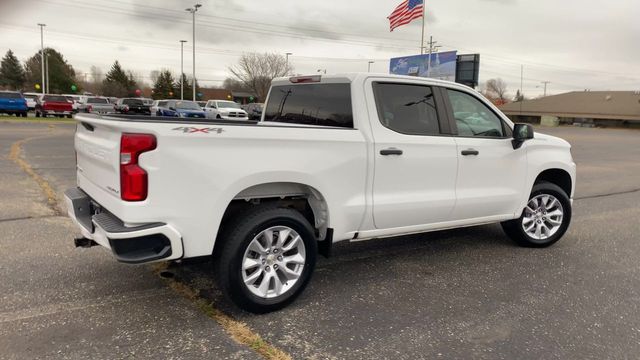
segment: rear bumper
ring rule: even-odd
[[[76,224],[85,238],[89,239],[106,248],[110,249],[117,260],[124,263],[138,264],[164,260],[173,260],[182,258],[183,254],[182,236],[168,224],[160,222],[154,222],[131,225],[125,223],[98,204],[79,188],[71,188],[64,193],[69,216]]]

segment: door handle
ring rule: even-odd
[[[403,153],[403,151],[399,149],[393,148],[390,148],[386,149],[380,150],[380,154],[384,156],[395,155],[402,155]]]
[[[465,150],[464,150],[460,153],[464,156],[475,156],[479,155],[479,151],[478,151],[474,149],[467,149]]]

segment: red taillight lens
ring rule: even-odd
[[[92,105],[88,105],[87,107],[87,111],[90,112],[92,112],[93,109]]]
[[[151,151],[155,149],[157,145],[155,136],[150,134],[141,134],[125,133],[121,135],[120,156],[121,197],[121,199],[127,201],[142,201],[147,198],[148,188],[148,179],[147,172],[138,165],[139,155],[145,152]]]

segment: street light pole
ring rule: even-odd
[[[45,82],[45,72],[44,55],[43,34],[43,30],[46,25],[42,23],[38,23],[39,28],[40,26],[41,38],[41,63],[42,67],[41,72],[42,77],[41,78],[41,86],[43,96],[46,93],[44,80]]]
[[[369,61],[368,64],[368,72],[372,71],[371,70],[371,65],[375,63],[374,61]]]
[[[193,40],[192,38],[193,55],[193,101],[196,101],[196,62],[195,57],[196,59],[195,50],[196,43],[195,36],[196,38],[195,31],[195,14],[202,5],[200,4],[196,4],[191,8],[186,9],[186,11],[192,13],[193,21]]]
[[[49,54],[47,53],[45,57],[46,68],[45,73],[46,71],[46,93],[50,93],[50,89],[49,72]]]
[[[284,55],[286,55],[286,69],[288,73],[289,71],[289,56],[294,54],[290,52],[288,52]]]
[[[183,53],[183,47],[185,42],[188,42],[185,40],[180,40],[181,46],[181,71],[180,80],[181,96],[181,100],[184,100],[184,83],[183,85],[184,79],[183,59],[184,58]]]

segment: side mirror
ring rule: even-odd
[[[513,138],[512,143],[514,150],[520,148],[522,144],[526,141],[534,138],[534,130],[531,124],[523,124],[519,123],[514,125],[513,132]]]

